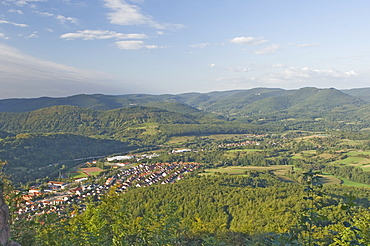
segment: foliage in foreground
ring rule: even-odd
[[[323,190],[322,195],[307,195],[300,185],[281,184],[274,176],[265,173],[252,173],[253,176],[241,177],[227,175],[189,178],[176,184],[154,186],[134,189],[124,194],[118,195],[112,190],[98,206],[91,204],[87,206],[86,211],[71,218],[60,219],[53,213],[33,220],[33,225],[19,234],[15,240],[25,245],[350,245],[351,240],[357,239],[358,245],[368,245],[370,241],[370,213],[368,209],[369,203],[369,190],[335,186]],[[340,194],[352,193],[358,198],[350,204],[346,196]]]

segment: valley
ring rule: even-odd
[[[0,100],[0,159],[3,165],[3,178],[8,182],[7,195],[12,213],[14,239],[24,245],[63,245],[85,245],[105,245],[163,245],[272,245],[276,241],[297,243],[291,245],[303,245],[308,237],[314,237],[323,245],[328,245],[336,240],[348,240],[342,235],[347,230],[343,220],[361,229],[357,232],[349,232],[360,243],[369,242],[368,225],[370,199],[370,104],[364,96],[357,97],[358,91],[340,91],[333,88],[328,89],[306,88],[295,90],[257,88],[248,90],[170,95],[127,95],[117,96],[95,95],[80,95],[64,98],[13,99]],[[303,217],[312,218],[311,210],[323,217],[314,221],[301,220]],[[311,230],[306,226],[314,224],[321,230]]]

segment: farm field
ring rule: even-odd
[[[364,184],[352,181],[344,178],[339,178],[344,182],[341,184],[348,186],[359,187],[363,187],[370,188],[370,185],[366,184]]]
[[[199,137],[203,139],[205,139],[206,138],[217,141],[218,140],[223,140],[235,138],[240,138],[245,137],[245,134],[213,134],[211,135],[204,135]],[[185,142],[194,140],[197,137],[195,136],[174,136],[176,137],[171,137],[168,143],[172,144],[176,144],[185,143]]]
[[[216,173],[217,172],[222,173],[226,173],[232,175],[245,175],[246,172],[251,171],[267,171],[271,170],[278,177],[282,180],[286,182],[293,182],[293,180],[283,175],[289,170],[293,170],[291,165],[277,165],[273,166],[265,167],[255,166],[229,166],[225,167],[215,168],[206,169],[204,174],[202,175],[211,175]]]
[[[324,174],[326,173],[319,175],[321,177],[320,182],[323,184],[341,184],[342,182],[342,180],[332,175],[328,174]]]
[[[221,173],[226,173],[232,175],[244,175],[248,171],[259,171],[270,170],[281,180],[285,182],[296,182],[285,175],[288,170],[292,170],[293,166],[289,165],[277,165],[275,166],[262,167],[258,166],[229,166],[225,167],[215,168],[206,169],[202,175],[211,175],[217,172]],[[369,186],[353,182],[351,183],[346,180],[340,179],[331,175],[327,174],[321,174],[321,183],[328,185],[331,184],[339,184],[343,183],[344,185],[353,186],[357,186],[370,187],[370,184]],[[295,171],[299,171],[297,168]]]
[[[250,149],[244,148],[238,149],[240,148],[236,149],[227,150],[227,152],[233,153],[236,152],[260,152],[264,150],[259,149]]]
[[[99,168],[95,167],[90,167],[92,168],[81,168],[77,169],[75,168],[70,170],[70,172],[67,172],[67,176],[70,178],[74,178],[74,179],[87,177],[92,176],[96,176],[100,174],[103,170]]]

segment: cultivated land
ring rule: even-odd
[[[290,165],[279,165],[275,166],[264,167],[254,166],[234,166],[215,168],[205,169],[205,172],[200,175],[213,175],[217,173],[235,175],[243,175],[248,176],[248,171],[270,171],[276,175],[279,179],[285,182],[295,182],[294,180],[286,176],[287,171],[293,169],[294,167]],[[344,185],[361,187],[361,185],[357,183],[353,182],[354,183],[346,182],[342,183],[341,179],[335,177],[331,175],[325,174],[327,175],[320,175],[320,183],[327,185],[332,184],[339,184],[343,183]],[[363,185],[363,187],[370,187],[370,185]]]

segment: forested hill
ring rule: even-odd
[[[53,132],[61,132],[80,133],[84,135],[104,134],[110,132],[115,132],[126,128],[131,125],[152,122],[167,124],[197,124],[199,117],[169,111],[161,109],[139,106],[117,109],[106,111],[99,111],[73,106],[56,106],[45,108],[29,112],[19,113],[0,113],[0,128],[4,131],[20,133],[23,132],[42,133]]]
[[[299,114],[304,115],[315,115],[320,116],[326,113],[337,112],[344,112],[348,110],[357,109],[369,103],[358,98],[351,96],[333,88],[329,89],[303,88],[296,91],[292,91],[288,94],[284,95],[265,98],[243,107],[239,114],[244,115],[277,113],[282,112],[293,115]]]
[[[176,134],[193,133],[199,133],[203,130],[193,128],[195,124],[218,124],[218,126],[207,127],[207,133],[224,132],[224,130],[216,131],[220,123],[226,123],[230,125],[231,121],[256,125],[275,131],[276,128],[314,130],[338,129],[347,130],[358,130],[370,128],[370,102],[363,100],[365,95],[358,90],[347,90],[348,94],[334,88],[322,89],[309,87],[296,90],[287,90],[275,88],[256,88],[248,90],[239,90],[204,93],[186,93],[174,95],[167,94],[161,95],[138,94],[115,96],[111,96],[99,94],[91,95],[78,95],[62,98],[13,99],[0,100],[0,130],[16,132],[84,132],[89,135],[94,134],[98,135],[115,132],[117,128],[126,128],[130,125],[151,122],[168,125],[162,127],[162,131],[170,131]],[[175,124],[182,124],[182,130]],[[228,125],[226,132],[231,132]],[[176,126],[167,126],[172,123]]]
[[[302,112],[315,110],[317,112],[326,111],[335,109],[344,110],[357,108],[369,103],[368,92],[369,88],[345,90],[341,91],[333,88],[327,89],[307,88],[303,88],[296,90],[287,90],[275,88],[256,88],[248,90],[242,90],[226,91],[203,93],[186,93],[174,95],[169,94],[159,95],[139,94],[121,95],[117,96],[97,94],[89,95],[82,94],[63,98],[53,98],[47,97],[24,99],[8,99],[0,100],[0,112],[26,112],[48,107],[64,105],[68,105],[97,110],[108,110],[134,106],[145,106],[161,108],[173,112],[191,113],[200,114],[199,108],[203,111],[216,113],[227,116],[232,115],[242,115],[271,113],[275,111]]]
[[[342,92],[362,99],[362,100],[370,102],[370,88],[356,88],[352,89],[342,90]]]

